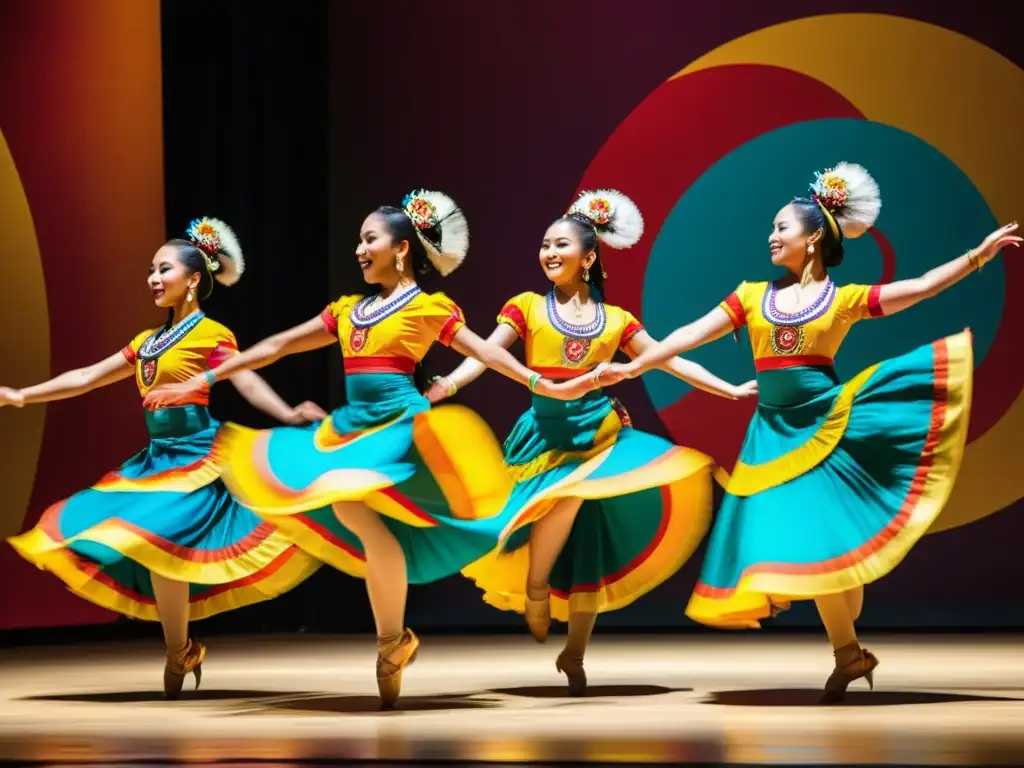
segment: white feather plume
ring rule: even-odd
[[[221,268],[214,276],[219,283],[226,286],[232,286],[238,282],[245,270],[245,258],[239,241],[233,230],[225,222],[215,219],[211,219],[220,236],[220,248],[218,252],[218,258]]]
[[[238,238],[230,227],[224,221],[211,217],[203,217],[192,221],[185,235],[203,252],[214,279],[223,285],[230,286],[238,282],[245,269],[244,256]]]
[[[830,193],[830,185],[838,181],[843,185],[846,197],[837,207],[828,207],[845,238],[858,238],[873,226],[879,216],[881,208],[881,198],[878,184],[864,167],[854,163],[840,162],[833,168],[816,175],[816,180],[811,186],[813,191],[827,207]]]
[[[440,232],[440,248],[422,235],[417,228],[417,234],[426,251],[427,257],[441,276],[448,276],[460,266],[466,257],[469,246],[469,229],[466,217],[453,199],[442,192],[421,189],[412,193],[411,198],[423,198],[432,206],[436,219],[436,227]]]
[[[567,214],[585,217],[595,226],[599,240],[603,243],[615,249],[626,249],[636,244],[644,233],[644,221],[640,210],[630,198],[617,190],[610,189],[584,190],[569,209]]]

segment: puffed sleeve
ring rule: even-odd
[[[497,322],[507,325],[515,330],[520,339],[525,338],[527,327],[527,321],[535,294],[531,292],[524,292],[508,300],[502,308],[497,317]]]
[[[627,311],[623,310],[624,316],[624,322],[622,331],[619,342],[619,349],[625,351],[629,344],[637,333],[645,329],[636,317]]]
[[[212,349],[208,357],[208,366],[213,369],[221,365],[224,361],[238,353],[238,347],[235,335],[228,328],[223,328],[221,332],[218,336]]]
[[[724,299],[719,305],[729,316],[733,326],[734,330],[738,330],[747,324],[748,298],[749,290],[747,282],[741,282],[738,287]]]
[[[431,296],[428,310],[425,316],[430,333],[437,341],[449,347],[454,337],[465,325],[464,315],[460,307],[443,293],[436,293]]]
[[[320,316],[326,331],[331,334],[337,336],[339,319],[351,311],[352,306],[357,298],[351,295],[346,295],[327,305],[322,312]]]
[[[880,299],[881,285],[861,285],[853,284],[844,286],[839,289],[837,298],[839,305],[838,309],[846,314],[853,320],[858,320],[882,317],[884,313],[881,306]]]
[[[121,349],[121,353],[129,363],[134,365],[137,362],[139,349],[144,342],[156,329],[150,329],[140,333],[133,338],[126,346]]]

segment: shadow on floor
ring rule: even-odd
[[[121,691],[86,693],[44,695],[21,697],[25,701],[44,701],[122,704],[129,703],[165,702],[162,690],[148,690],[146,691]],[[187,684],[180,695],[180,701],[217,701],[247,699],[265,699],[281,697],[284,692],[278,691],[207,689],[189,690]],[[298,695],[317,695],[310,693],[303,693]],[[288,696],[297,695],[289,692]]]
[[[379,697],[370,695],[304,694],[283,696],[279,694],[275,698],[253,701],[249,707],[243,706],[243,711],[232,713],[238,715],[267,714],[306,714],[310,715],[365,714],[384,715],[405,712],[418,712],[493,708],[501,705],[498,700],[463,695],[403,696],[392,710],[382,709]]]
[[[700,703],[716,705],[758,707],[803,707],[818,706],[821,689],[762,689],[713,692]],[[1018,701],[1013,697],[983,696],[964,694],[920,691],[867,691],[857,690],[847,692],[845,700],[841,706],[890,706],[985,701]]]
[[[646,696],[655,696],[679,692],[691,692],[691,688],[674,688],[652,685],[589,685],[585,693],[585,698],[626,698]],[[491,693],[531,698],[568,698],[568,693],[566,684],[556,686],[528,686],[490,689]]]

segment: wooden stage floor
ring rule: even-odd
[[[211,639],[201,690],[188,691],[179,702],[164,702],[161,695],[162,651],[154,642],[7,649],[0,652],[0,759],[48,763],[269,761],[279,766],[311,761],[549,762],[831,764],[1024,765],[1024,637],[861,638],[881,658],[873,694],[859,681],[845,706],[822,708],[814,704],[833,663],[825,638],[723,633],[719,635],[635,638],[597,637],[586,660],[591,686],[586,698],[569,699],[553,663],[563,638],[539,646],[527,637],[424,638],[419,660],[405,674],[404,698],[395,712],[376,709],[373,639],[307,636]]]

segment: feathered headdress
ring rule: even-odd
[[[815,174],[815,180],[810,186],[813,198],[822,209],[836,237],[856,238],[868,231],[878,218],[881,207],[880,191],[876,182],[864,167],[852,163],[840,162],[834,167]]]
[[[224,222],[215,218],[204,217],[192,220],[186,232],[186,236],[203,254],[209,271],[216,281],[226,286],[231,286],[238,282],[245,269],[244,257],[239,241],[231,228]]]
[[[611,247],[618,249],[627,249],[640,240],[644,230],[644,222],[640,210],[630,198],[618,191],[607,189],[582,191],[565,215],[585,219],[594,227],[599,240]]]
[[[467,219],[453,199],[441,192],[420,189],[409,193],[403,201],[402,208],[411,221],[431,263],[442,276],[447,276],[460,266],[467,254],[469,245],[469,231]]]

